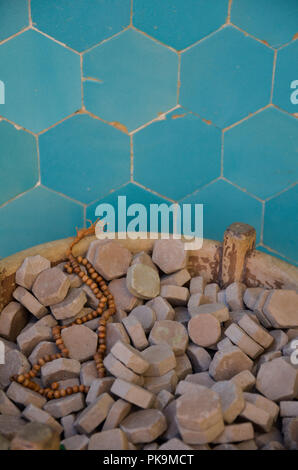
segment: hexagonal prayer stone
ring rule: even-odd
[[[102,430],[104,431],[117,428],[124,419],[130,413],[132,406],[132,405],[124,400],[120,399],[118,399],[118,400],[114,402],[108,413],[107,417],[104,423]]]
[[[223,416],[221,406],[221,401],[219,395],[215,392],[213,390],[202,387],[196,390],[191,393],[185,393],[178,398],[176,402],[177,420],[178,424],[188,429],[196,431],[204,431],[217,424],[223,422]]]
[[[274,401],[294,399],[298,394],[298,372],[292,365],[288,363],[282,358],[278,358],[261,365],[257,376],[256,385],[257,390],[261,392],[266,397]]]
[[[253,361],[242,351],[237,347],[232,347],[232,348],[225,350],[218,351],[214,356],[210,365],[209,370],[210,375],[217,381],[222,380],[228,380],[230,379],[240,372],[246,370],[251,370],[253,366]]]
[[[221,336],[221,328],[219,320],[214,316],[208,313],[205,313],[194,316],[189,322],[188,325],[188,329],[189,335],[192,341],[196,344],[203,347],[207,347],[213,345],[218,341]]]
[[[127,367],[133,371],[138,374],[142,374],[149,369],[149,362],[145,359],[144,353],[140,353],[137,349],[133,348],[132,346],[122,342],[123,341],[117,341],[111,349],[111,353]]]
[[[180,287],[187,283],[191,278],[191,277],[187,269],[184,268],[172,274],[164,276],[161,279],[161,285],[173,285],[180,286]]]
[[[69,357],[76,360],[81,361],[85,361],[93,357],[97,349],[98,338],[97,334],[90,329],[85,326],[81,325],[74,325],[69,327],[62,330],[61,336],[66,348],[69,350]]]
[[[136,307],[131,311],[131,315],[135,316],[140,322],[142,325],[144,329],[145,333],[146,333],[150,332],[157,318],[156,319],[156,314],[154,310],[147,305],[141,305]]]
[[[164,273],[169,274],[184,268],[186,267],[187,257],[187,252],[184,248],[184,244],[181,240],[167,239],[169,240],[163,239],[165,240],[160,239],[155,241],[153,249],[152,258],[153,261]]]
[[[128,289],[126,283],[126,278],[116,279],[112,280],[109,284],[109,289],[114,298],[117,309],[121,309],[129,313],[134,307],[136,307],[139,301],[136,296],[133,295]]]
[[[128,268],[126,282],[128,290],[136,297],[142,299],[151,299],[159,295],[160,291],[160,282],[159,275],[155,269],[147,265],[138,263],[133,265]]]
[[[142,352],[142,356],[149,365],[144,374],[144,376],[149,377],[156,377],[161,376],[165,374],[176,367],[176,360],[175,356],[171,347],[166,344],[157,344],[159,345],[154,345],[147,348]]]
[[[68,293],[67,297],[63,301],[58,303],[51,307],[52,313],[57,320],[63,320],[74,317],[82,310],[87,300],[87,296],[83,290],[79,288],[71,288]]]
[[[143,378],[135,373],[124,365],[124,364],[114,357],[112,353],[110,353],[104,357],[104,365],[111,375],[122,379],[128,382],[134,383],[139,385],[143,385]]]
[[[0,336],[1,336],[10,341],[15,341],[18,335],[28,322],[28,313],[23,306],[17,302],[11,301],[2,311],[0,317]]]
[[[11,450],[59,450],[60,444],[60,440],[58,432],[54,431],[49,425],[41,423],[33,422],[35,423],[29,423],[17,433],[11,443]]]
[[[107,280],[111,280],[126,275],[127,271],[132,259],[132,255],[129,250],[122,246],[121,244],[114,240],[107,240],[102,243],[98,244],[95,250],[92,262],[96,270],[103,278]]]
[[[264,314],[273,326],[279,328],[290,328],[298,326],[297,310],[298,302],[298,294],[295,290],[280,289],[276,290],[272,290],[269,294],[265,302],[263,309]]]
[[[153,441],[159,437],[167,428],[166,418],[160,410],[151,409],[149,410],[145,410],[137,411],[131,414],[121,423],[120,427],[124,431],[130,442],[135,443],[148,443]]]
[[[150,343],[156,345],[161,344],[165,344],[169,346],[173,351],[175,355],[179,355],[184,354],[188,345],[188,336],[187,332],[185,328],[181,323],[173,321],[165,320],[157,321],[151,331],[149,338]]]
[[[129,315],[129,316],[123,319],[123,324],[133,344],[137,349],[141,350],[145,349],[148,345],[148,341],[146,337],[144,329],[142,325],[137,318],[132,315]]]
[[[33,350],[41,341],[45,341],[52,340],[52,333],[50,327],[34,324],[27,328],[27,327],[18,335],[17,340],[18,345],[22,352],[26,355],[30,355]]]
[[[33,293],[42,305],[49,306],[56,304],[60,302],[65,298],[70,287],[70,283],[69,279],[65,273],[61,271],[58,267],[54,267],[43,271],[37,276],[32,288]]]
[[[120,397],[127,401],[140,407],[145,409],[149,408],[153,405],[155,397],[154,394],[135,384],[130,383],[125,381],[121,379],[116,379],[111,388],[111,393]]]
[[[167,300],[160,296],[158,296],[153,299],[147,302],[146,305],[153,309],[155,311],[157,320],[173,320],[175,315],[175,311],[171,305]]]
[[[84,395],[81,393],[75,393],[75,394],[58,399],[54,399],[49,401],[44,405],[43,409],[49,413],[55,418],[60,418],[79,411],[84,408],[85,404]]]
[[[114,403],[113,398],[107,393],[103,393],[92,403],[79,414],[76,419],[74,425],[80,433],[85,433],[89,434],[104,421],[107,416],[110,409]]]
[[[107,430],[97,433],[95,433],[91,436],[88,447],[88,450],[129,450],[129,445],[126,434],[120,429],[110,429],[112,430]]]
[[[130,339],[122,323],[108,323],[106,326],[106,353],[110,352],[112,348],[117,341],[121,341],[128,344],[130,343]]]
[[[72,378],[79,376],[81,367],[80,363],[76,359],[60,358],[47,363],[41,367],[41,374],[42,380],[44,385],[47,386],[54,382],[67,379]]]
[[[15,350],[8,351],[5,355],[5,364],[0,365],[0,387],[6,388],[10,384],[12,376],[21,374],[28,373],[30,369],[30,365],[28,361],[24,355],[19,351],[15,349]]]
[[[212,390],[216,392],[220,397],[223,414],[224,420],[230,425],[245,408],[245,401],[243,396],[242,389],[236,384],[231,381],[221,381],[212,386]]]
[[[17,287],[13,293],[13,297],[38,319],[42,318],[43,316],[47,314],[47,310],[44,305],[37,300],[31,293],[24,288],[19,286],[20,287]]]
[[[43,257],[39,255],[34,256],[26,257],[21,265],[16,272],[15,278],[16,284],[17,284],[30,290],[35,280],[40,273],[46,269],[50,269],[51,265],[50,261]]]

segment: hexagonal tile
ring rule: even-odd
[[[224,176],[228,179],[251,192],[262,199],[272,196],[296,181],[298,177],[298,168],[297,164],[298,156],[297,138],[298,132],[298,120],[281,111],[270,107],[235,126],[226,132],[224,136]]]
[[[52,0],[48,3],[41,0],[31,0],[31,12],[33,22],[37,28],[71,47],[76,50],[82,51],[117,33],[130,24],[130,0],[75,0]]]
[[[273,50],[249,37],[231,26],[227,26],[183,53],[181,57],[181,78],[180,101],[181,105],[197,113],[201,116],[222,128],[228,126],[269,103],[272,77],[273,57]]]
[[[298,262],[298,243],[297,239],[298,227],[297,209],[298,205],[298,185],[295,185],[294,187],[269,200],[265,205],[264,228],[264,233],[263,240],[264,244],[274,249],[288,258]]]
[[[231,14],[231,22],[243,29],[254,36],[269,43],[272,47],[278,47],[287,42],[289,42],[298,30],[297,22],[298,14],[298,5],[296,0],[277,1],[279,0],[237,0],[232,3]]]
[[[228,0],[210,0],[207,2],[204,0],[180,0],[176,1],[170,0],[150,0],[134,0],[133,5],[133,25],[155,38],[168,45],[178,50],[184,49],[219,28],[226,20],[228,9]]]
[[[52,41],[34,30],[28,30],[0,46],[1,79],[5,84],[5,104],[1,107],[0,111],[3,116],[34,132],[39,132],[79,109],[81,105],[80,59],[78,55]]]
[[[130,141],[129,136],[111,126],[89,116],[80,114],[64,121],[40,136],[40,151],[41,181],[45,185],[84,203],[89,203],[128,181],[130,176]]]
[[[223,180],[219,180],[207,186],[181,201],[180,204],[204,204],[203,212],[204,222],[204,238],[208,238],[218,240],[222,240],[225,229],[233,222],[243,222],[254,226],[257,232],[257,240],[259,239],[261,227],[262,209],[262,204],[257,200]]]
[[[277,51],[276,69],[275,73],[273,97],[273,103],[291,113],[298,113],[298,86],[297,65],[295,60],[292,59],[298,56],[298,39],[287,46]]]
[[[167,115],[165,120],[156,121],[138,132],[134,135],[134,179],[155,191],[172,199],[178,200],[219,176],[220,172],[221,140],[221,131],[212,125],[207,124],[197,117],[180,109],[178,109]]]
[[[21,30],[29,24],[28,0],[14,0],[13,2],[10,0],[2,0],[0,4],[0,41],[1,41],[13,35]]]
[[[83,207],[78,204],[43,187],[36,187],[15,200],[0,208],[0,257],[5,257],[16,252],[41,243],[74,235],[76,226],[82,227],[83,223]]]
[[[150,227],[150,204],[160,205],[161,204],[170,205],[172,203],[136,185],[132,183],[129,183],[122,188],[108,195],[102,199],[92,204],[87,207],[86,215],[87,219],[94,221],[99,217],[95,215],[96,206],[103,203],[112,205],[115,211],[116,218],[115,222],[115,231],[124,231],[127,229],[131,229],[128,224],[139,214],[133,210],[137,210],[137,207],[131,207],[132,212],[127,217],[127,223],[124,227],[118,224],[118,197],[126,196],[126,207],[131,206],[133,204],[142,204],[145,208],[147,215],[147,226],[148,232]],[[154,231],[165,231],[164,230],[159,219],[157,229],[152,224],[151,230]],[[171,217],[169,227],[169,232],[172,233],[173,227],[172,219]],[[140,227],[136,227],[135,231],[146,231],[144,227],[138,226]],[[113,231],[113,228],[108,226],[106,230]],[[126,210],[120,209],[122,213]]]
[[[36,141],[34,136],[22,130],[18,130],[12,125],[5,121],[0,122],[0,140],[1,144],[0,149],[0,186],[1,190],[0,197],[0,205],[17,195],[31,188],[37,183],[38,177],[38,165]]]
[[[159,112],[164,112],[176,105],[177,97],[177,81],[178,57],[176,53],[148,38],[135,30],[129,29],[99,46],[84,54],[83,64],[84,76],[97,79],[84,81],[84,99],[86,108],[103,119],[112,122],[116,122],[126,126],[130,131],[157,117]]]

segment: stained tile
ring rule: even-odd
[[[298,262],[298,241],[297,237],[298,229],[298,219],[297,215],[298,199],[298,184],[292,188],[271,199],[265,205],[264,230],[264,235],[263,240],[264,244],[293,260]]]
[[[171,206],[172,204],[166,200],[132,183],[129,183],[120,189],[108,195],[102,199],[92,204],[87,207],[86,218],[95,221],[98,217],[95,213],[97,206],[102,203],[109,204],[114,208],[115,214],[115,231],[123,231],[132,229],[132,227],[133,219],[139,215],[145,214],[144,220],[146,221],[147,228],[140,225],[136,226],[133,230],[138,232],[141,231],[150,231],[148,230],[164,232],[167,230],[167,226],[161,224],[161,219],[157,220],[153,216],[150,220],[150,205],[155,205],[154,210],[157,209],[156,205],[161,206],[161,209],[167,210],[166,206]],[[120,208],[121,215],[126,212],[127,213],[126,222],[127,220],[126,227],[122,227],[121,223],[118,225],[118,218],[119,212],[118,208]],[[169,219],[169,232],[172,233],[173,229],[173,219],[171,215]],[[114,231],[112,226],[110,223],[107,227],[107,231]],[[132,206],[134,204],[141,204],[145,207],[141,209],[136,206]],[[125,206],[118,205],[118,201],[121,204],[126,203],[126,209]],[[117,198],[125,196],[126,200]],[[129,206],[131,206],[130,210],[126,211]],[[104,219],[107,214],[103,214]],[[154,220],[156,220],[156,225],[154,225]]]
[[[21,30],[29,24],[28,0],[1,0],[0,5],[0,41],[1,41],[13,35]]]
[[[298,128],[298,120],[283,112],[273,108],[267,108],[227,131],[224,136],[224,176],[228,179],[251,192],[262,199],[272,196],[296,181],[298,177],[298,148],[297,144]]]
[[[0,46],[1,79],[5,85],[5,103],[0,109],[1,115],[34,132],[39,132],[77,110],[81,107],[80,59],[78,55],[33,30],[28,30]]]
[[[298,113],[298,81],[297,68],[298,46],[298,40],[297,40],[277,51],[276,69],[275,73],[273,97],[273,103],[290,113]]]
[[[228,9],[228,0],[208,0],[208,3],[204,0],[149,0],[134,0],[133,5],[133,25],[155,38],[168,45],[178,50],[184,49],[200,39],[214,31],[222,25],[226,20]]]
[[[130,21],[130,0],[75,0],[52,0],[48,3],[43,0],[31,0],[31,5],[32,19],[37,28],[78,51],[82,51],[94,45],[120,31],[128,25]]]
[[[74,235],[76,226],[83,227],[83,207],[75,203],[64,197],[54,193],[42,187],[38,187],[29,191],[23,195],[0,208],[0,257],[5,257],[16,252],[38,244]]]
[[[269,43],[272,47],[277,47],[291,40],[294,34],[298,32],[297,17],[298,19],[298,4],[296,0],[236,0],[232,2],[231,15],[231,22],[243,29],[254,36]]]
[[[3,120],[0,124],[0,186],[0,205],[12,198],[34,186],[37,182],[38,178],[38,164],[36,142],[34,136],[22,130],[18,130],[12,125]]]
[[[176,53],[148,38],[136,31],[130,29],[91,50],[84,55],[83,62],[84,77],[92,79],[84,82],[84,101],[87,109],[107,121],[120,123],[126,126],[130,131],[157,117],[159,112],[165,112],[176,105],[177,95],[177,81],[178,57]]]
[[[257,232],[257,240],[259,240],[261,224],[262,211],[262,207],[261,203],[252,197],[223,180],[219,180],[211,184],[196,192],[192,195],[180,201],[180,204],[204,204],[203,210],[204,216],[204,238],[222,240],[225,229],[233,222],[243,222],[254,226]]]
[[[111,190],[128,181],[130,176],[130,141],[129,136],[111,126],[89,116],[80,114],[64,121],[40,136],[41,181],[45,185],[84,203],[89,203],[103,196]]]
[[[226,127],[252,113],[269,103],[272,77],[273,57],[273,51],[266,46],[245,35],[231,26],[227,26],[188,50],[181,55],[181,79],[180,104],[222,128]]]
[[[221,133],[218,128],[207,124],[197,117],[179,108],[167,115],[165,120],[157,121],[141,130],[134,135],[134,176],[135,180],[161,194],[173,199],[178,200],[219,176],[220,172],[221,144]]]

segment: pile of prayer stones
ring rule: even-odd
[[[44,364],[33,380],[45,388],[55,381],[63,388],[83,385],[89,387],[87,395],[81,392],[50,400],[12,380],[13,376],[27,373],[40,358],[59,353],[51,329],[57,325],[67,326],[97,307],[98,300],[80,278],[64,271],[64,263],[55,266],[39,255],[26,258],[16,273],[16,288],[12,300],[0,313],[0,338],[5,347],[5,364],[0,365],[0,449],[45,449],[90,450],[269,450],[298,449],[298,349],[298,293],[294,290],[250,288],[236,281],[223,290],[217,283],[209,283],[201,276],[191,278],[187,268],[187,253],[181,240],[155,240],[152,253],[141,252],[134,255],[115,240],[95,240],[90,244],[86,257],[102,277],[109,282],[109,289],[114,298],[117,310],[107,325],[106,352],[104,360],[107,376],[98,379],[94,358],[98,344],[97,330],[99,318],[63,329],[63,341],[69,351],[69,358],[60,358]]]

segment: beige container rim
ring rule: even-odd
[[[247,256],[243,281],[249,287],[281,288],[298,289],[298,268],[284,261],[262,252],[254,250]],[[0,261],[0,312],[11,299],[12,293],[15,288],[15,273],[26,257],[39,254],[50,260],[53,265],[66,260],[65,253],[74,238],[70,237],[38,245],[16,253]],[[222,243],[214,240],[204,239],[201,249],[188,250],[188,262],[187,266],[192,276],[201,275],[209,282],[217,282],[220,276],[222,252]],[[122,239],[116,234],[115,239],[123,246],[129,249],[133,254],[142,251],[151,252],[155,239],[161,238],[160,234],[155,233],[154,239],[150,239],[148,234],[138,234],[143,238],[134,239],[128,238]],[[97,238],[94,236],[89,236],[82,240],[74,248],[74,255],[84,254],[87,250],[91,242]]]

